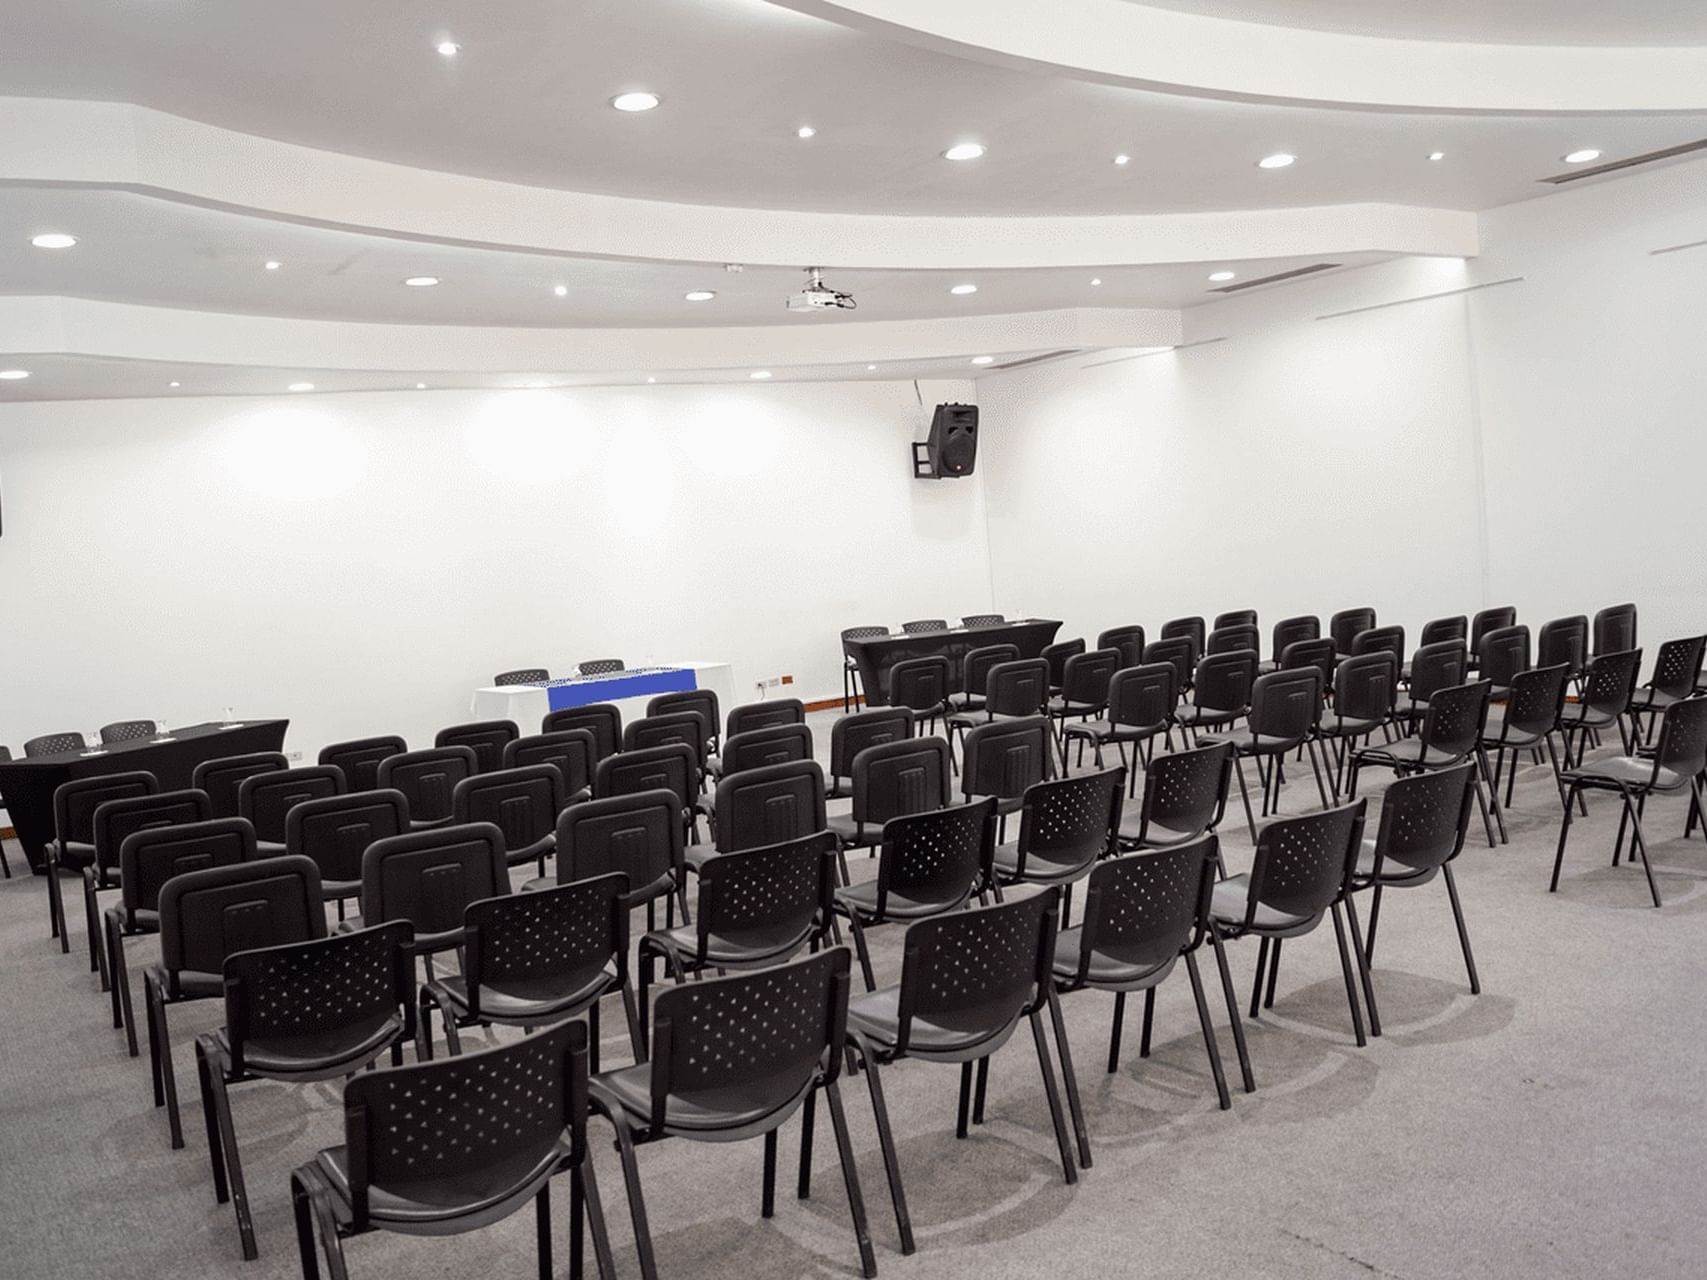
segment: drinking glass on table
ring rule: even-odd
[[[174,741],[167,720],[163,718],[155,720],[156,728],[155,739],[158,741]]]
[[[100,729],[90,730],[86,736],[87,750],[82,754],[89,755],[105,754]]]

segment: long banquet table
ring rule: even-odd
[[[1053,642],[1061,624],[1060,620],[1022,619],[989,626],[884,636],[863,640],[844,640],[844,650],[857,664],[867,706],[888,705],[890,668],[906,659],[941,655],[949,659],[950,668],[950,691],[958,691],[964,657],[973,649],[989,645],[1008,643],[1016,645],[1022,658],[1037,658],[1045,647]]]
[[[731,668],[727,663],[683,661],[588,676],[579,676],[537,683],[476,688],[471,699],[471,712],[477,720],[506,719],[514,721],[526,735],[539,732],[542,721],[549,712],[595,703],[614,703],[620,710],[624,724],[644,715],[647,701],[661,693],[700,689],[715,691],[724,715],[735,700]]]

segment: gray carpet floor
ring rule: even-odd
[[[1259,1090],[1218,1111],[1183,968],[1159,993],[1153,1056],[1139,1059],[1137,1016],[1129,1017],[1121,1070],[1103,1071],[1112,996],[1082,992],[1064,1002],[1096,1158],[1076,1188],[1063,1185],[1029,1037],[1019,1036],[994,1062],[987,1125],[955,1140],[956,1070],[905,1062],[885,1076],[920,1250],[899,1255],[868,1100],[857,1083],[845,1091],[882,1275],[890,1277],[1182,1276],[1297,1277],[1676,1277],[1707,1275],[1707,1216],[1700,1211],[1707,1163],[1707,843],[1682,839],[1683,802],[1656,800],[1647,825],[1665,908],[1652,910],[1639,869],[1609,866],[1617,809],[1603,796],[1574,828],[1560,893],[1545,892],[1560,812],[1549,774],[1530,768],[1520,778],[1508,846],[1474,840],[1457,866],[1484,992],[1470,996],[1443,886],[1391,894],[1383,909],[1375,978],[1386,1034],[1356,1049],[1330,927],[1287,945],[1275,1008],[1247,1027]],[[340,1141],[339,1088],[249,1084],[233,1092],[263,1256],[244,1265],[230,1213],[212,1198],[190,1043],[220,1017],[216,1001],[171,1011],[189,1148],[169,1151],[163,1113],[152,1109],[146,1060],[129,1060],[85,959],[74,896],[72,956],[47,940],[44,881],[23,874],[0,886],[0,1276],[282,1277],[298,1274],[287,1175],[319,1147]],[[820,1125],[813,1200],[798,1202],[785,1175],[774,1220],[759,1217],[760,1143],[710,1147],[675,1141],[640,1152],[661,1275],[711,1280],[859,1274],[828,1125]],[[525,1277],[533,1274],[531,1213],[472,1235],[441,1240],[371,1234],[347,1246],[354,1275]],[[622,1276],[638,1275],[609,1129],[595,1120],[596,1162]],[[880,982],[899,975],[898,930],[873,934]],[[1235,800],[1223,829],[1234,870],[1251,852]],[[1256,944],[1230,946],[1235,981],[1247,1000]],[[1287,787],[1287,812],[1315,803],[1306,773]],[[607,1062],[626,1062],[620,1016],[610,1016]],[[559,1198],[558,1270],[566,1270],[566,1186]],[[1214,1001],[1223,1050],[1236,1083],[1225,1009]],[[783,1168],[791,1167],[798,1124],[784,1129]],[[156,954],[148,941],[133,946],[134,966]],[[824,744],[830,716],[812,717]]]

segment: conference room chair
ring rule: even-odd
[[[1463,643],[1454,639],[1422,645],[1415,653],[1410,664],[1407,687],[1394,698],[1392,712],[1394,721],[1408,731],[1412,731],[1425,715],[1435,691],[1460,685],[1468,682],[1470,669],[1469,656]]]
[[[332,766],[306,766],[250,775],[240,781],[238,789],[238,816],[245,818],[255,827],[261,857],[284,853],[286,844],[286,819],[291,806],[306,800],[342,794],[347,790],[342,770]]]
[[[489,772],[502,768],[503,747],[520,736],[518,726],[511,720],[495,720],[454,725],[440,730],[435,736],[433,745],[437,748],[464,746],[474,750],[478,772]]]
[[[928,634],[947,630],[947,621],[943,619],[919,619],[902,623],[903,633],[908,635],[923,634]]]
[[[12,876],[8,859],[4,847],[4,842],[0,840],[0,870],[3,874],[4,878],[9,880]],[[13,759],[10,748],[0,743],[0,762],[8,762]]]
[[[26,741],[22,746],[26,758],[58,754],[86,749],[87,745],[84,735],[79,732],[63,732],[37,736]]]
[[[1527,626],[1514,624],[1489,630],[1483,634],[1477,655],[1476,668],[1479,676],[1490,683],[1490,698],[1495,701],[1504,701],[1515,676],[1531,668],[1531,633]]]
[[[1139,1057],[1150,1057],[1155,992],[1184,958],[1220,1108],[1229,1110],[1231,1101],[1196,954],[1207,939],[1215,953],[1247,1093],[1255,1088],[1222,942],[1211,921],[1210,904],[1219,858],[1215,835],[1206,835],[1179,846],[1100,863],[1090,872],[1082,923],[1058,933],[1052,961],[1052,976],[1059,995],[1090,989],[1115,994],[1106,1072],[1118,1071],[1126,996],[1140,992],[1145,996]],[[1065,1027],[1057,1025],[1056,1036],[1065,1043]]]
[[[1171,727],[1178,702],[1177,669],[1170,662],[1148,663],[1116,671],[1110,679],[1104,716],[1064,727],[1063,744],[1078,742],[1078,762],[1082,765],[1084,743],[1089,742],[1093,748],[1093,768],[1103,769],[1105,745],[1113,745],[1129,775],[1129,795],[1135,795],[1140,763],[1146,765],[1153,755],[1155,737],[1162,736],[1168,749],[1172,749]],[[1131,760],[1126,756],[1128,743],[1134,748]]]
[[[110,723],[101,727],[99,737],[102,745],[107,745],[151,738],[164,731],[152,720],[131,720]]]
[[[951,680],[951,668],[947,658],[939,655],[897,661],[890,670],[888,696],[884,705],[907,708],[914,713],[916,731],[929,732],[935,729],[938,719],[947,715],[947,702]]]
[[[1455,640],[1461,648],[1468,644],[1469,622],[1467,615],[1456,615],[1449,617],[1434,619],[1424,625],[1419,638],[1419,648]],[[1411,680],[1411,669],[1408,663],[1401,668],[1401,680],[1407,683]]]
[[[622,753],[627,754],[676,745],[684,746],[693,752],[695,794],[697,795],[707,771],[710,737],[715,728],[706,723],[701,712],[694,710],[646,717],[632,721],[623,728]]]
[[[1575,764],[1580,768],[1590,737],[1603,729],[1616,728],[1627,752],[1631,749],[1622,721],[1634,694],[1641,661],[1641,650],[1627,650],[1619,652],[1598,653],[1589,661],[1575,702],[1567,703],[1557,723],[1564,745],[1565,763],[1571,765],[1575,745]]]
[[[861,688],[861,679],[858,665],[844,647],[842,672],[844,685],[844,714],[851,711],[853,702],[865,696]],[[841,641],[872,639],[887,637],[890,633],[887,626],[859,626],[843,629],[840,634]]]
[[[811,728],[803,722],[750,730],[728,737],[717,760],[717,775],[723,778],[757,767],[814,759],[814,749]]]
[[[1189,668],[1194,668],[1203,655],[1207,633],[1205,621],[1200,615],[1173,619],[1164,623],[1158,635],[1162,641],[1183,639],[1191,643]]]
[[[1288,645],[1280,654],[1278,663],[1274,664],[1271,670],[1294,670],[1304,668],[1314,668],[1321,674],[1324,692],[1332,689],[1335,672],[1341,663],[1332,640],[1323,636],[1313,639],[1297,640]],[[1263,672],[1263,667],[1259,664],[1259,674]]]
[[[830,1112],[864,1277],[875,1277],[876,1267],[854,1155],[838,1084],[845,1054],[850,965],[846,948],[832,948],[785,965],[672,987],[660,993],[650,1016],[651,1055],[645,1064],[599,1073],[591,1082],[591,1104],[615,1129],[642,1280],[656,1280],[658,1272],[640,1175],[637,1148],[675,1138],[720,1144],[763,1137],[762,1217],[773,1217],[778,1128],[799,1110],[804,1132],[809,1133],[817,1095],[823,1093]],[[798,1196],[808,1199],[810,1146],[803,1141]]]
[[[1407,653],[1405,627],[1396,625],[1373,627],[1353,637],[1350,656],[1358,656],[1373,652],[1388,652],[1392,654],[1396,663],[1403,663]]]
[[[145,1006],[155,1108],[166,1108],[172,1149],[184,1147],[167,1010],[173,1005],[224,996],[224,962],[235,953],[325,937],[327,929],[316,867],[304,857],[277,856],[190,871],[173,876],[159,889],[160,960],[143,971]]]
[[[842,849],[874,847],[882,842],[885,825],[893,819],[943,808],[952,802],[952,768],[947,741],[939,737],[897,739],[863,748],[852,760],[851,811],[828,818],[827,828],[836,835]]]
[[[290,1179],[304,1280],[319,1280],[316,1239],[335,1280],[347,1276],[342,1241],[375,1230],[427,1236],[461,1234],[504,1220],[534,1202],[539,1280],[553,1278],[549,1181],[560,1172],[570,1172],[572,1197],[571,1272],[579,1275],[582,1213],[588,1223],[601,1280],[615,1276],[592,1159],[587,1150],[587,1030],[580,1022],[569,1022],[481,1052],[353,1076],[344,1089],[344,1141],[297,1168]]]
[[[969,802],[988,796],[996,798],[1000,820],[999,838],[1005,839],[1006,815],[1020,810],[1028,787],[1056,776],[1050,726],[1046,717],[1040,716],[1008,719],[975,726],[964,733],[960,773],[963,797]]]
[[[1351,646],[1357,634],[1377,627],[1377,617],[1375,609],[1370,607],[1359,607],[1340,611],[1331,615],[1328,627],[1328,637],[1334,641],[1336,654],[1342,658],[1351,656]]]
[[[779,725],[806,724],[805,704],[798,698],[778,698],[734,707],[729,710],[726,727],[726,736]]]
[[[1258,1018],[1262,1007],[1272,1008],[1283,941],[1315,932],[1326,916],[1332,918],[1357,1047],[1367,1045],[1357,991],[1359,977],[1368,1007],[1370,1034],[1381,1035],[1379,1016],[1351,891],[1362,844],[1367,801],[1358,800],[1340,807],[1306,815],[1278,819],[1264,826],[1259,836],[1251,871],[1216,881],[1211,898],[1212,925],[1227,941],[1256,936],[1260,942],[1248,1016]],[[1348,951],[1346,931],[1348,923],[1357,972]]]
[[[1238,626],[1250,626],[1254,627],[1258,625],[1258,611],[1250,609],[1223,612],[1215,616],[1211,623],[1211,631]]]
[[[1537,636],[1536,667],[1567,666],[1567,680],[1574,681],[1580,677],[1587,664],[1589,648],[1589,621],[1586,615],[1576,615],[1549,621],[1542,626]]]
[[[1511,606],[1500,606],[1479,611],[1472,616],[1468,646],[1472,668],[1477,670],[1482,654],[1483,642],[1490,633],[1514,626],[1516,622],[1516,608]]]
[[[1518,673],[1512,679],[1501,717],[1497,722],[1490,721],[1481,740],[1482,754],[1494,753],[1493,787],[1497,790],[1504,772],[1506,789],[1505,807],[1511,806],[1517,772],[1523,752],[1546,752],[1561,799],[1565,798],[1558,757],[1553,741],[1553,733],[1564,710],[1567,693],[1568,669],[1563,663]],[[1506,756],[1510,751],[1509,772]]]
[[[1193,682],[1191,700],[1180,705],[1175,712],[1174,721],[1182,730],[1182,737],[1195,743],[1200,734],[1228,728],[1246,715],[1249,709],[1252,688],[1257,677],[1258,656],[1254,648],[1205,656],[1198,664]]]
[[[558,817],[556,884],[568,884],[614,874],[624,876],[628,886],[626,901],[629,907],[647,906],[649,928],[656,927],[655,903],[662,896],[671,908],[667,920],[673,924],[675,905],[681,906],[683,921],[690,919],[685,892],[686,873],[679,796],[672,790],[662,788],[597,799],[569,807]],[[549,888],[551,881],[536,880],[523,885],[528,892]]]
[[[967,615],[961,619],[961,628],[968,629],[1004,625],[1006,621],[1004,615],[997,613]]]
[[[140,1054],[124,945],[125,939],[155,934],[160,932],[160,894],[171,877],[193,871],[253,861],[256,855],[254,831],[245,819],[216,818],[177,826],[147,828],[131,833],[120,846],[120,903],[108,908],[104,916],[105,948],[114,1004],[114,1026],[124,1028],[130,1057]]]
[[[224,1026],[198,1036],[194,1044],[216,1203],[232,1203],[244,1259],[257,1259],[258,1249],[231,1100],[232,1086],[262,1079],[293,1086],[350,1077],[389,1052],[392,1066],[402,1066],[402,1044],[417,1039],[411,926],[399,921],[356,932],[243,951],[226,957],[223,967]]]
[[[1299,615],[1280,620],[1274,626],[1271,633],[1271,657],[1258,666],[1261,672],[1279,669],[1288,647],[1299,642],[1321,640],[1320,619],[1314,615]]]
[[[982,903],[992,882],[996,829],[996,801],[989,799],[892,818],[883,824],[875,877],[837,889],[833,906],[838,915],[847,917],[867,992],[877,989],[866,937],[867,930],[887,924],[905,923],[963,909],[976,894]]]
[[[520,737],[504,746],[503,770],[544,764],[555,767],[564,780],[564,804],[572,804],[591,797],[592,782],[598,756],[596,739],[590,730],[576,729]]]
[[[100,805],[109,801],[155,794],[160,790],[154,775],[145,771],[129,771],[72,780],[61,784],[54,790],[53,801],[55,836],[45,847],[45,856],[51,937],[60,939],[62,953],[69,953],[61,880],[61,872],[80,873],[95,861],[94,816]]]
[[[1144,629],[1141,625],[1131,624],[1108,629],[1098,633],[1095,647],[1099,650],[1112,648],[1118,650],[1121,656],[1121,668],[1125,669],[1143,664],[1146,638]]]
[[[545,859],[555,851],[555,821],[567,802],[562,773],[549,764],[539,764],[479,774],[457,783],[452,798],[453,824],[490,823],[501,832],[506,865],[513,867],[535,862],[539,876],[545,875]]]
[[[303,800],[291,807],[285,818],[285,853],[309,858],[318,867],[323,901],[335,903],[339,921],[346,917],[346,903],[361,896],[363,858],[367,848],[376,841],[404,834],[412,829],[407,798],[399,789],[377,789]]]
[[[975,1109],[971,1098],[974,1063],[981,1086],[987,1079],[989,1058],[1009,1042],[1021,1022],[1029,1022],[1065,1182],[1073,1186],[1079,1179],[1041,1016],[1046,1008],[1060,1029],[1060,1014],[1052,977],[1059,890],[1052,886],[1026,886],[1001,902],[922,920],[906,926],[900,983],[851,997],[847,1011],[848,1036],[864,1067],[903,1254],[912,1254],[916,1248],[894,1138],[883,1093],[882,1076],[905,1060],[959,1065],[961,1076],[956,1135],[965,1139],[969,1117],[982,1121],[982,1088]],[[1079,1160],[1088,1168],[1092,1161],[1067,1043],[1058,1033],[1063,1079],[1079,1138]]]
[[[1219,626],[1209,632],[1205,642],[1204,655],[1210,655],[1248,649],[1254,652],[1258,650],[1260,643],[1260,630],[1253,624],[1235,624],[1226,626]]]
[[[773,845],[826,831],[826,799],[822,767],[814,760],[801,760],[744,771],[720,781],[715,793],[711,822],[712,844],[686,853],[688,869],[697,871],[713,856]]]
[[[549,671],[541,667],[510,670],[499,673],[493,677],[493,686],[502,687],[550,682],[551,677]]]
[[[1360,770],[1370,767],[1392,768],[1397,777],[1453,767],[1469,759],[1477,767],[1473,783],[1490,847],[1495,847],[1506,834],[1497,791],[1484,794],[1483,782],[1492,787],[1491,771],[1480,746],[1485,738],[1489,704],[1489,683],[1484,679],[1434,691],[1417,735],[1389,742],[1369,743],[1352,751],[1349,763],[1347,796],[1355,800]],[[1489,809],[1501,825],[1498,838]]]
[[[496,1025],[534,1029],[584,1016],[588,1022],[590,1066],[597,1070],[601,1040],[600,1009],[604,996],[617,995],[622,1001],[634,1062],[645,1061],[640,1025],[629,969],[629,908],[627,876],[615,872],[522,894],[504,895],[468,904],[464,911],[461,971],[433,979],[419,990],[421,1056],[432,1058],[432,1012],[436,1007],[443,1018],[447,1048],[452,1057],[462,1053],[460,1028]]]
[[[1076,654],[1068,658],[1065,664],[1060,689],[1050,697],[1043,710],[1054,724],[1060,749],[1063,773],[1068,769],[1067,745],[1065,732],[1069,718],[1085,722],[1107,713],[1112,679],[1120,668],[1120,656],[1117,650],[1108,649]]]
[[[388,757],[380,763],[377,779],[380,789],[394,789],[403,793],[407,800],[411,828],[417,830],[442,826],[452,821],[454,790],[457,784],[478,772],[474,750],[465,746],[414,750]]]
[[[1344,774],[1351,752],[1361,740],[1369,740],[1378,729],[1389,737],[1398,695],[1398,666],[1390,652],[1382,651],[1346,659],[1334,668],[1332,705],[1319,718],[1315,736],[1325,752],[1332,752],[1331,792],[1336,804],[1343,788]],[[1451,642],[1451,648],[1462,659],[1462,644]]]
[[[1619,794],[1622,812],[1613,854],[1613,867],[1618,867],[1627,827],[1632,841],[1631,861],[1640,855],[1654,907],[1661,907],[1661,898],[1649,859],[1642,824],[1648,797],[1686,792],[1691,799],[1684,834],[1689,835],[1697,818],[1707,810],[1702,774],[1707,768],[1707,698],[1693,697],[1668,705],[1662,713],[1658,741],[1650,754],[1622,754],[1565,770],[1563,777],[1568,793],[1549,891],[1556,892],[1573,817],[1571,802],[1584,790],[1613,791]]]
[[[1048,666],[1049,694],[1056,694],[1060,692],[1065,675],[1065,667],[1068,660],[1087,651],[1086,642],[1081,638],[1046,645],[1038,655]]]
[[[722,737],[720,730],[722,720],[718,697],[715,691],[708,689],[696,689],[660,694],[648,700],[645,713],[647,717],[675,714],[694,710],[701,715],[707,730],[708,740],[705,749],[707,753],[716,753],[720,748]]]
[[[1145,772],[1145,785],[1137,812],[1124,811],[1116,842],[1123,849],[1151,850],[1186,844],[1214,831],[1224,817],[1233,771],[1232,746],[1223,739],[1201,746],[1154,756]]]
[[[101,943],[99,893],[117,890],[121,882],[120,849],[125,837],[139,830],[203,822],[213,817],[210,802],[204,793],[190,788],[105,801],[94,810],[92,826],[94,856],[81,872],[91,971],[99,971],[102,991],[108,991],[110,984],[105,950]]]
[[[691,746],[679,743],[621,753],[601,760],[595,770],[594,796],[601,799],[659,789],[671,791],[678,799],[678,818],[685,836],[692,843],[698,843],[697,815],[701,810],[698,764]]]
[[[1707,636],[1696,636],[1666,641],[1660,646],[1651,678],[1633,693],[1629,706],[1633,742],[1643,742],[1642,715],[1648,715],[1647,736],[1650,742],[1664,707],[1693,695],[1701,679],[1704,651],[1707,647]]]
[[[1638,621],[1637,606],[1631,602],[1604,608],[1598,611],[1592,620],[1592,656],[1635,650],[1638,643]]]
[[[282,752],[261,752],[201,761],[193,767],[191,787],[208,794],[214,817],[238,817],[238,788],[243,778],[257,774],[281,771],[290,768],[289,761]]]
[[[1321,674],[1313,665],[1259,676],[1253,683],[1245,730],[1230,732],[1226,739],[1232,747],[1235,770],[1252,842],[1258,837],[1242,760],[1252,759],[1256,765],[1262,790],[1261,817],[1278,812],[1286,755],[1301,748],[1307,753],[1323,810],[1332,806],[1318,756],[1316,738],[1324,703]]]
[[[1113,769],[1033,783],[1024,793],[1017,840],[997,844],[992,861],[995,884],[1005,886],[1027,884],[1056,886],[1061,889],[1060,926],[1064,929],[1070,921],[1073,885],[1088,876],[1098,861],[1117,854],[1116,838],[1120,825],[1126,769],[1118,765]]]
[[[502,833],[491,823],[469,823],[411,832],[373,842],[363,854],[361,914],[339,923],[338,932],[348,933],[399,920],[409,922],[414,932],[410,953],[422,960],[428,981],[434,977],[434,955],[464,946],[464,914],[468,904],[511,893]]]
[[[390,756],[408,752],[407,742],[401,737],[393,734],[334,743],[322,748],[317,757],[317,764],[337,767],[343,772],[347,791],[371,791],[379,786],[378,777],[380,763]]]
[[[621,748],[623,729],[620,707],[609,703],[594,703],[551,712],[542,718],[541,733],[548,734],[583,729],[593,733],[597,761],[618,753]]]
[[[951,752],[957,735],[962,737],[973,727],[1019,718],[1030,718],[1044,715],[1050,694],[1050,674],[1047,660],[1040,658],[1023,659],[996,664],[986,674],[984,704],[977,710],[950,714],[945,720]]]
[[[584,661],[577,663],[577,674],[581,676],[587,676],[618,673],[625,671],[625,660],[618,658],[602,658]]]
[[[1362,842],[1353,876],[1352,893],[1368,890],[1372,893],[1364,956],[1367,965],[1373,967],[1376,936],[1384,890],[1422,887],[1439,876],[1445,882],[1472,995],[1480,993],[1479,980],[1451,863],[1462,853],[1472,815],[1473,766],[1467,762],[1449,769],[1397,779],[1384,793],[1377,833]]]
[[[907,707],[881,707],[840,717],[832,723],[830,740],[827,799],[843,798],[851,794],[853,760],[867,747],[912,737],[914,733],[914,713]]]
[[[984,707],[988,672],[1000,663],[1020,660],[1020,651],[1016,645],[1005,643],[978,647],[969,651],[962,662],[960,691],[949,696],[947,701],[951,713],[979,711]]]

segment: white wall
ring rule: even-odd
[[[0,739],[14,745],[35,734],[131,716],[200,722],[232,704],[240,715],[291,717],[290,747],[311,754],[331,739],[392,731],[424,744],[436,728],[468,717],[469,690],[503,668],[611,655],[732,661],[738,692],[767,674],[793,673],[803,697],[840,696],[840,627],[990,607],[981,478],[931,484],[911,479],[909,442],[921,436],[934,401],[972,398],[970,383],[922,384],[923,409],[910,382],[703,388],[596,389],[21,404],[0,408],[0,466],[6,508],[0,559],[7,623],[0,631]]]

